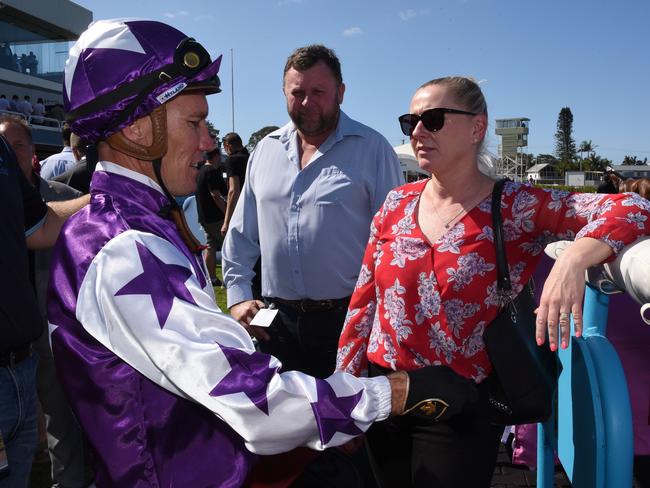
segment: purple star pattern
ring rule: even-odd
[[[338,397],[330,385],[326,380],[316,379],[317,395],[317,401],[311,404],[319,429],[321,442],[326,445],[332,438],[336,432],[339,432],[351,435],[359,435],[364,432],[356,426],[351,416],[352,412],[360,400],[362,395],[362,391],[350,396],[342,397]]]
[[[185,284],[185,282],[192,274],[191,270],[183,266],[165,263],[156,256],[140,242],[135,242],[143,269],[142,273],[134,278],[128,283],[116,292],[115,296],[128,295],[150,295],[161,330],[163,328],[170,313],[174,297],[196,305],[196,303]]]
[[[270,367],[271,356],[266,354],[254,352],[250,353],[238,349],[219,345],[232,369],[221,380],[209,394],[214,397],[236,393],[243,392],[257,408],[268,415],[268,402],[266,393],[268,385],[278,368]]]

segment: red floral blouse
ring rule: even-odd
[[[481,202],[431,245],[417,223],[417,206],[427,180],[408,184],[391,191],[372,221],[369,241],[339,343],[337,369],[360,375],[366,374],[368,361],[383,367],[398,370],[412,370],[428,365],[448,365],[459,374],[480,382],[492,371],[482,338],[483,330],[497,315],[499,308],[496,281],[496,262],[491,215],[491,195]],[[502,193],[503,227],[514,298],[531,277],[546,245],[553,241],[592,237],[607,243],[616,253],[639,236],[650,233],[650,202],[634,194],[607,195],[550,191],[508,181]]]

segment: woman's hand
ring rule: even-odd
[[[570,316],[573,316],[576,337],[580,337],[583,329],[582,311],[585,283],[585,271],[589,267],[600,263],[612,254],[612,250],[607,244],[592,238],[582,238],[570,245],[557,259],[544,285],[539,307],[536,311],[536,334],[537,344],[542,345],[545,341],[546,333],[548,329],[549,345],[552,351],[558,350],[558,326],[559,328],[559,338],[562,349],[568,347],[570,336]]]

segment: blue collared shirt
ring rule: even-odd
[[[245,183],[232,218],[222,251],[224,276],[229,306],[252,299],[251,282],[254,275],[253,267],[261,252],[262,260],[262,294],[266,296],[288,299],[319,299],[340,298],[350,295],[354,288],[369,235],[369,223],[390,190],[403,182],[397,155],[386,139],[374,130],[349,118],[341,111],[337,128],[320,146],[306,167],[301,170],[298,136],[295,126],[291,122],[269,135],[260,142],[250,157]]]
[[[43,179],[48,180],[58,176],[72,167],[76,164],[76,159],[70,146],[64,146],[61,152],[50,156],[42,161],[41,162],[41,168],[40,175]]]

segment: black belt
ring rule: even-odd
[[[32,347],[30,343],[29,345],[6,352],[0,353],[0,367],[7,367],[14,368],[18,364],[32,355]]]
[[[347,308],[351,297],[349,296],[344,298],[332,299],[314,300],[310,299],[290,300],[274,297],[268,299],[270,302],[289,306],[298,310],[304,313],[322,311],[326,311],[336,309]]]
[[[395,371],[393,370],[376,364],[369,361],[368,366],[368,377],[385,376]]]

